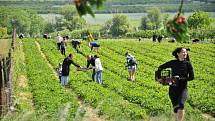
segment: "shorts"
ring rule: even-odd
[[[184,105],[187,99],[188,99],[188,95],[187,88],[183,89],[182,89],[175,87],[170,86],[169,91],[169,96],[171,100],[174,110],[174,113],[177,113],[178,109],[184,110],[182,109],[184,109]]]
[[[137,67],[136,65],[132,66],[128,66],[128,71],[136,71]]]
[[[91,47],[100,47],[100,45],[94,45]]]

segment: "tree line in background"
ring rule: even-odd
[[[6,8],[2,7],[0,9],[0,37],[6,37],[6,34],[11,35],[13,27],[13,25],[15,25],[17,29],[17,34],[21,34],[21,33],[25,34],[25,36],[33,37],[37,37],[40,36],[45,33],[51,33],[55,31],[61,31],[67,29],[70,31],[74,30],[75,29],[81,29],[86,25],[86,21],[82,18],[80,18],[74,6],[65,5],[61,11],[60,11],[63,16],[64,17],[60,17],[56,18],[56,23],[52,23],[46,22],[45,21],[41,16],[34,12],[30,10],[19,9],[9,8],[10,7]],[[15,20],[15,22],[12,22],[12,20]]]
[[[18,9],[10,8],[5,8],[1,7],[0,10],[0,30],[4,30],[4,32],[0,32],[1,33],[5,33],[6,30],[7,34],[11,34],[12,32],[13,26],[16,26],[17,30],[17,33],[25,33],[31,35],[29,36],[34,36],[42,32],[43,32],[44,26],[43,18],[37,14],[29,10]],[[4,36],[6,35],[1,35]]]
[[[96,37],[108,38],[112,37],[116,37],[116,38],[120,37],[139,38],[139,37],[146,38],[151,38],[153,34],[162,35],[166,37],[172,37],[166,31],[166,24],[169,19],[169,15],[167,14],[162,16],[160,9],[156,7],[147,10],[147,15],[142,17],[138,27],[132,26],[129,21],[127,16],[122,14],[115,14],[113,18],[105,22],[105,24],[100,26],[96,29],[92,26],[87,24],[85,20],[78,15],[76,8],[72,5],[64,5],[60,11],[62,16],[56,18],[56,23],[48,23],[43,20],[39,15],[32,11],[28,10],[9,8],[0,8],[0,24],[0,36],[4,37],[4,33],[11,34],[12,30],[12,25],[11,20],[14,19],[16,20],[17,32],[18,34],[23,33],[31,37],[36,37],[40,36],[45,33],[54,33],[50,35],[56,36],[58,32],[63,34],[61,35],[68,35],[74,38],[80,38],[89,31]],[[214,39],[215,33],[214,19],[209,16],[206,12],[199,11],[194,13],[187,18],[189,30],[190,38],[199,38],[200,40],[209,39]]]
[[[177,9],[181,1],[177,0],[108,0],[104,3],[104,7],[105,6],[103,10],[93,10],[97,13],[138,13],[147,12],[148,9],[154,6],[155,6],[159,7],[162,12],[176,12]],[[1,0],[0,2],[0,6],[12,6],[10,7],[17,8],[30,9],[38,13],[43,14],[51,13],[55,13],[59,14],[60,13],[60,9],[65,5],[73,4],[72,0],[61,0],[63,1],[49,0],[50,1],[42,0],[38,1],[34,0],[27,0],[23,1],[21,0],[5,1]],[[215,4],[214,0],[186,0],[183,9],[186,12],[193,12],[194,10],[198,10],[207,12],[211,12],[215,11]]]

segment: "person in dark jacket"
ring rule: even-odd
[[[23,39],[24,38],[24,34],[21,33],[19,36],[19,39]]]
[[[91,55],[87,55],[87,68],[89,69],[90,64],[91,65],[93,70],[92,75],[92,80],[95,81],[95,71],[94,66],[95,68],[95,58]]]
[[[190,81],[194,79],[194,74],[192,64],[190,63],[188,53],[187,54],[188,49],[181,47],[175,49],[172,54],[177,59],[164,63],[163,65],[159,66],[157,73],[158,71],[156,78],[158,81],[162,81],[161,77],[160,79],[161,71],[167,68],[171,68],[172,74],[172,76],[176,76],[180,78],[176,80],[174,85],[170,85],[169,90],[169,96],[171,100],[174,109],[174,113],[176,113],[176,120],[178,121],[182,121],[184,117],[184,105],[188,97],[187,85],[188,81]]]
[[[152,39],[153,42],[156,42],[157,36],[158,35],[153,34]]]
[[[68,84],[69,79],[70,65],[72,64],[78,68],[81,68],[81,66],[77,64],[73,61],[73,55],[70,53],[68,57],[67,57],[63,60],[62,69],[62,73],[61,82],[62,86],[64,86]]]
[[[92,42],[90,43],[91,51],[95,50],[94,51],[98,52],[98,50],[100,46],[100,44],[96,42]]]

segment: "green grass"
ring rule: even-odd
[[[0,39],[0,60],[2,56],[3,57],[7,56],[8,52],[9,52],[9,48],[12,47],[10,45],[11,41],[7,39]]]
[[[168,95],[168,86],[165,87],[159,84],[154,81],[154,72],[159,65],[173,58],[171,53],[176,47],[183,46],[188,47],[192,50],[189,52],[191,60],[195,73],[195,80],[189,82],[189,99],[186,104],[185,111],[186,109],[186,115],[185,117],[187,121],[206,121],[201,117],[202,112],[210,113],[214,116],[214,93],[213,86],[215,82],[214,79],[214,67],[213,63],[214,51],[215,46],[212,44],[189,44],[167,43],[166,42],[160,43],[153,43],[150,41],[142,41],[140,42],[132,40],[118,39],[112,40],[99,40],[101,47],[99,53],[104,69],[103,73],[104,83],[102,86],[88,80],[91,79],[91,72],[82,72],[76,71],[74,67],[71,65],[70,86],[79,96],[82,101],[89,104],[100,111],[99,114],[109,117],[115,121],[119,121],[121,116],[125,116],[131,117],[139,113],[134,111],[142,111],[141,108],[147,112],[148,120],[153,121],[170,121],[174,120],[174,115],[172,111],[172,107]],[[63,58],[57,50],[54,41],[37,40],[41,43],[42,50],[46,55],[48,59],[53,66],[57,65]],[[125,59],[124,54],[127,50],[137,57],[138,65],[138,69],[135,82],[127,81],[128,73],[124,68]],[[86,57],[76,53],[68,43],[67,50],[67,54],[71,52],[75,55],[73,60],[85,68],[86,63]],[[80,49],[86,54],[96,54],[95,52],[91,52],[85,41]],[[37,117],[32,113],[32,121],[36,121]],[[39,61],[37,57],[37,64]],[[27,40],[31,42],[31,39]],[[36,63],[32,65],[36,66]],[[123,117],[120,119],[123,120]]]

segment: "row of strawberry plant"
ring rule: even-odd
[[[205,68],[203,67],[199,68],[201,67],[197,68],[197,70],[198,68],[197,73],[203,70],[205,70]],[[213,72],[211,68],[207,68],[207,72],[214,74],[213,73]],[[143,58],[147,58],[148,58],[149,57],[146,57],[142,54],[139,54],[144,56]],[[147,56],[150,55],[148,56],[152,55],[147,53]],[[154,61],[155,60],[152,60],[148,62]],[[194,65],[197,64],[199,63],[194,63]],[[155,54],[154,57],[155,58],[156,58]],[[145,63],[147,63],[146,60]],[[155,64],[155,63],[156,62],[152,63]],[[156,68],[158,66],[157,64]],[[211,76],[213,75],[208,75]],[[138,54],[140,53],[136,53]],[[121,44],[122,46],[122,43]],[[159,56],[159,55],[158,54],[158,56]],[[148,60],[149,59],[147,59],[147,60]],[[152,64],[151,63],[151,65],[152,65]]]
[[[192,113],[193,113],[193,112],[192,111]]]
[[[157,102],[156,99],[159,99],[166,100],[162,102],[164,102],[168,101],[165,95],[166,95],[166,90],[161,96],[161,93],[165,91],[160,91],[159,90],[160,95],[159,96],[158,91],[154,91],[154,90],[151,85],[148,89],[147,86],[149,85],[143,85],[146,87],[143,87],[135,83],[129,82],[128,82],[126,78],[123,78],[119,75],[124,75],[124,77],[127,76],[127,69],[126,71],[117,73],[117,71],[121,70],[123,69],[116,67],[118,66],[112,66],[113,64],[116,65],[114,61],[118,61],[117,60],[113,60],[111,59],[115,58],[112,54],[114,53],[107,52],[109,51],[105,48],[101,48],[103,49],[99,51],[100,56],[101,54],[102,63],[105,69],[104,71],[104,75],[105,81],[103,85],[105,87],[110,89],[123,96],[124,98],[125,99],[133,103],[140,104],[142,108],[146,109],[149,115],[155,115],[162,112],[169,110],[169,105],[160,105],[159,106],[160,102]],[[82,50],[85,53],[91,53],[87,46],[84,46]],[[112,57],[107,57],[105,56],[109,55]],[[155,99],[155,100],[152,100],[152,96]],[[106,50],[106,52],[103,52],[103,50]],[[131,88],[133,89],[131,91],[130,88]],[[136,88],[132,88],[132,87],[134,87]],[[164,97],[166,98],[161,98]],[[114,70],[114,74],[113,72]]]
[[[126,101],[120,96],[106,89],[94,82],[88,81],[91,79],[89,73],[77,72],[75,70],[72,66],[71,68],[70,85],[81,98],[82,99],[87,103],[88,103],[94,107],[99,109],[99,114],[102,115],[104,114],[109,118],[107,119],[122,120],[128,119],[127,120],[146,118],[146,116],[145,111],[138,106],[138,105],[130,103]],[[85,59],[82,55],[78,54],[74,54],[77,53],[69,48],[68,47],[68,51],[72,52],[74,56],[74,60],[80,64],[84,65],[85,63],[86,65],[85,61],[83,62]],[[51,44],[43,43],[41,40],[40,42],[44,50],[48,50],[54,46],[53,42],[51,46]],[[58,53],[54,53],[49,51],[45,52],[48,58],[49,59],[49,56],[55,56],[57,60],[58,56]],[[51,62],[54,62],[54,60],[49,60]],[[57,64],[56,61],[55,64]]]
[[[204,99],[202,99],[203,104],[202,102],[201,105],[201,106],[196,105],[195,107],[197,107],[200,109],[205,112],[206,111],[207,112],[211,112],[213,115],[213,109],[214,111],[213,107],[214,108],[212,105],[214,104],[212,103],[206,103],[207,99],[209,98],[210,100],[211,97],[213,95],[210,95],[215,93],[212,92],[214,91],[212,91],[211,94],[210,94],[206,95],[204,95]],[[205,83],[205,84],[200,82],[198,85],[198,86],[203,88],[202,84],[203,85],[207,85],[207,83]],[[121,47],[123,47],[124,49],[125,46],[123,42],[120,42]],[[197,97],[200,97],[199,94],[193,94]],[[194,102],[198,102],[198,104],[199,104],[198,100],[195,101],[191,101]],[[111,47],[115,48],[117,47],[114,47],[112,44]],[[200,75],[200,73],[197,73],[197,75]],[[137,47],[135,48],[133,49],[135,49],[139,48]],[[208,75],[211,77],[212,77],[212,75]],[[207,106],[204,105],[205,102]],[[125,44],[128,45],[130,44],[127,44],[128,42]],[[134,48],[130,48],[131,50]],[[202,107],[203,108],[200,108],[198,107]],[[205,75],[204,79],[206,77]],[[159,57],[159,52],[158,55]],[[212,84],[214,83],[213,81]],[[212,100],[213,100],[213,98],[211,99]],[[121,49],[120,47],[119,49]],[[150,60],[149,62],[151,62]],[[198,70],[200,70],[199,68]],[[209,86],[211,86],[210,84]],[[200,89],[199,87],[198,89]],[[195,98],[193,99],[195,100]],[[212,101],[210,101],[208,101],[210,102]],[[137,51],[138,53],[138,50]],[[191,104],[192,106],[192,103]],[[207,110],[208,109],[210,110]]]
[[[99,54],[101,54],[103,59],[103,57],[105,57],[109,60],[108,61],[104,61],[108,63],[103,65],[108,65],[105,67],[112,72],[116,74],[125,79],[126,78],[128,77],[128,73],[126,68],[125,67],[125,57],[120,54],[114,53],[117,51],[113,52],[112,49],[110,52],[106,47],[105,45],[105,48],[101,48],[103,49],[99,51]],[[148,69],[152,67],[148,66],[150,65],[144,64],[144,66],[142,66],[141,61],[139,65],[138,68],[139,71],[137,71],[137,78],[142,79],[143,79],[143,76],[145,80],[145,77],[149,77],[148,75],[154,74],[154,71],[152,71]],[[90,52],[86,49],[82,51],[86,52],[84,53],[88,53]],[[143,86],[145,82],[141,84],[141,85],[143,84]],[[146,70],[147,68],[148,70]]]
[[[105,59],[104,56],[106,56],[105,53],[109,55],[110,55],[110,51],[102,52],[106,48],[102,48],[102,50],[98,52],[101,54],[101,57],[103,65],[105,65],[105,69],[104,76],[106,76],[106,80],[110,80],[109,81],[105,81],[103,86],[110,89],[123,96],[124,98],[125,99],[133,103],[135,103],[140,104],[146,111],[147,109],[148,114],[152,116],[153,115],[164,112],[168,112],[169,108],[170,101],[168,104],[165,103],[169,101],[168,98],[167,94],[166,96],[167,90],[162,90],[161,87],[156,86],[152,87],[152,85],[150,83],[146,83],[151,85],[149,88],[145,83],[144,88],[142,84],[140,87],[139,83],[135,83],[129,82],[114,73],[112,73],[113,68],[117,69],[115,70],[119,70],[121,69],[116,67],[118,66],[111,66],[111,64],[116,64],[110,60],[110,58],[113,59],[114,57],[112,52],[111,55],[112,56]],[[189,110],[191,110],[189,114],[189,115],[193,115],[195,111],[188,105]],[[146,82],[150,82],[147,80],[152,80],[148,78],[145,78]],[[194,114],[199,115],[198,111]],[[89,50],[87,49],[83,50],[86,52]],[[162,100],[158,102],[157,103],[157,99]],[[199,120],[200,117],[197,116]],[[111,81],[110,79],[111,77]]]
[[[35,105],[36,111],[40,114],[46,113],[49,115],[48,116],[57,118],[57,114],[66,103],[69,103],[71,106],[68,113],[69,113],[69,119],[74,119],[75,113],[77,109],[78,105],[77,101],[67,92],[63,89],[55,77],[55,73],[52,73],[54,72],[50,70],[50,68],[45,61],[41,55],[33,39],[25,39],[24,41],[23,39],[24,45],[24,49],[26,57],[27,73],[28,79],[29,77],[29,82],[33,96],[33,100]]]
[[[173,45],[176,46],[170,50],[166,50],[166,49],[165,45],[164,48],[161,49],[160,47],[164,47],[162,46],[163,44],[160,46],[158,46],[159,44],[148,45],[150,44],[146,42],[147,43],[137,43],[133,42],[129,44],[125,43],[122,42],[121,45],[126,48],[123,49],[127,50],[125,49],[129,50],[129,47],[131,51],[137,52],[144,56],[144,55],[148,54],[146,55],[154,59],[162,61],[167,61],[165,56],[164,54],[172,52],[173,49],[177,47],[177,46]],[[200,59],[199,57],[198,59],[199,55],[200,54],[195,54],[195,52],[191,52],[192,57],[194,56],[197,60],[193,61],[196,63],[197,63],[202,66],[210,66],[208,65],[214,66],[210,64],[212,64],[212,60],[211,63],[209,60],[207,63],[203,62],[207,59],[201,59],[205,56],[203,55],[202,54]],[[161,51],[162,52],[164,53],[162,55]],[[162,51],[163,49],[165,51]],[[207,58],[208,56],[205,57],[206,58]],[[169,46],[168,48],[170,48]],[[168,54],[170,55],[172,54]],[[170,57],[172,56],[168,56]],[[131,48],[132,47],[134,48]],[[192,48],[191,49],[192,51]],[[163,56],[160,56],[161,55]]]

